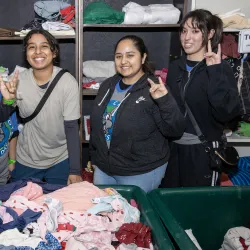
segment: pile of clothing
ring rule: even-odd
[[[34,10],[36,15],[35,19],[26,24],[22,27],[20,31],[15,31],[15,35],[21,36],[25,36],[30,30],[37,29],[43,29],[49,31],[53,35],[75,35],[75,6],[63,1],[57,0],[55,1],[38,1],[34,3]]]
[[[0,207],[0,247],[6,247],[17,250],[22,249],[28,250],[37,249],[72,249],[87,250],[91,249],[100,250],[112,250],[117,249],[121,250],[132,249],[152,249],[151,236],[151,229],[147,226],[139,222],[140,218],[140,212],[135,201],[131,199],[131,204],[115,190],[111,188],[107,188],[102,190],[90,183],[86,182],[77,183],[67,186],[48,184],[35,179],[26,179],[5,185],[0,191],[0,200],[4,201]]]
[[[83,82],[82,87],[85,88],[95,89],[99,89],[102,82],[116,73],[115,66],[113,61],[103,61],[93,60],[89,60],[84,62],[83,63]]]
[[[223,23],[223,27],[225,28],[242,29],[246,29],[250,28],[250,20],[247,19],[244,13],[241,12],[241,9],[236,9],[231,11],[230,11],[226,13],[221,14],[218,16],[222,19]]]
[[[97,2],[93,2],[88,4],[88,5],[84,11],[84,17],[83,21],[87,24],[130,24],[177,24],[179,20],[180,16],[180,10],[175,7],[171,4],[153,4],[146,6],[142,6],[134,2],[130,2],[124,6],[123,5],[122,11],[115,10],[110,6],[104,2],[99,1]]]

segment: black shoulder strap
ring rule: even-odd
[[[60,70],[51,83],[40,101],[33,113],[29,116],[25,118],[21,118],[21,123],[24,124],[30,121],[36,117],[43,107],[53,90],[57,83],[64,73],[68,72],[67,70],[63,69],[61,70]]]
[[[190,109],[186,102],[185,101],[185,106],[191,122],[195,130],[198,137],[201,137],[203,135],[201,131],[199,126],[198,126],[197,122]]]

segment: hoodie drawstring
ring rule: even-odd
[[[98,105],[99,107],[101,105],[110,91],[110,89],[108,89],[108,90],[101,101]]]

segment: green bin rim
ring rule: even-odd
[[[214,193],[219,192],[231,192],[236,190],[240,194],[243,189],[250,191],[250,187],[244,186],[220,187],[222,186],[214,187],[208,186],[210,187],[197,187],[163,188],[157,189],[152,191],[147,194],[149,200],[153,206],[159,216],[163,222],[167,230],[175,240],[178,246],[182,250],[187,250],[185,249],[193,250],[197,250],[197,248],[185,231],[180,225],[166,206],[161,200],[161,195],[165,193],[178,195],[179,194],[189,193],[193,191],[198,192],[204,193],[210,191]],[[164,208],[164,216],[162,215],[163,211],[160,207]]]

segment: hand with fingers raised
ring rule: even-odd
[[[5,83],[0,75],[0,90],[4,99],[5,100],[10,101],[8,100],[12,100],[16,98],[16,91],[18,79],[18,71],[16,71],[13,78],[7,82],[6,81]]]
[[[155,84],[152,80],[148,78],[148,81],[151,87],[150,87],[149,91],[153,99],[157,99],[166,95],[167,93],[168,95],[168,91],[167,89],[163,83],[161,78],[159,76],[158,81],[159,79],[159,83]]]
[[[208,66],[214,65],[216,64],[220,64],[221,62],[221,46],[222,45],[218,44],[218,49],[217,53],[214,53],[212,50],[211,44],[211,40],[209,40],[208,43],[208,51],[209,52],[205,53],[204,57],[206,60],[207,67]]]

